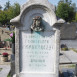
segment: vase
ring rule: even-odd
[[[8,55],[7,57],[3,57],[2,55],[1,60],[1,61],[6,62],[8,62]]]
[[[15,43],[12,43],[12,53],[15,54]]]

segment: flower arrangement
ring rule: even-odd
[[[12,38],[8,39],[5,39],[5,41],[9,41],[13,43],[15,43],[15,32],[13,32],[8,35]]]
[[[3,55],[3,57],[8,57],[8,53],[5,52],[1,55]]]
[[[15,32],[14,32],[10,34],[12,44],[13,43],[15,43]]]

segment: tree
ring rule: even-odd
[[[60,0],[58,4],[62,2],[64,2],[64,0]]]
[[[73,3],[71,6],[73,7],[75,12],[76,12],[76,3]]]
[[[1,9],[0,12],[0,20],[1,24],[5,25],[6,24],[10,24],[10,20],[15,17],[19,15],[20,11],[20,5],[18,3],[14,3],[14,5],[12,6],[8,6],[10,7],[2,11]]]
[[[69,4],[62,2],[60,3],[59,3],[56,11],[56,15],[60,18],[64,18],[63,19],[67,21],[65,22],[73,22],[71,21],[75,19],[75,14],[74,10]]]
[[[14,3],[14,5],[10,7],[7,11],[7,14],[8,18],[7,16],[8,20],[10,20],[15,17],[19,15],[20,11],[20,5],[18,3]]]
[[[70,5],[72,2],[71,0],[65,0],[65,4],[66,3]]]
[[[6,24],[8,20],[7,21],[7,16],[6,11],[1,11],[0,14],[0,22],[2,25]]]
[[[72,1],[70,0],[60,0],[59,3],[63,3],[61,2],[66,3],[70,5],[71,5]]]
[[[76,23],[77,21],[77,14],[76,12],[75,21]]]
[[[11,5],[9,0],[8,2],[6,2],[4,10],[5,10],[9,9]]]
[[[14,5],[10,7],[7,11],[7,16],[8,24],[10,20],[15,17],[19,15],[20,11],[20,5],[18,3],[14,3]]]
[[[18,3],[14,3],[14,6],[12,6],[13,10],[14,16],[15,17],[20,14],[20,5]]]
[[[2,7],[0,4],[0,9],[1,11]]]

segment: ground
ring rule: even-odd
[[[4,48],[0,48],[0,73],[0,77],[7,77],[7,76],[9,73],[11,68],[10,65],[11,61],[10,63],[11,59],[11,55],[12,53],[11,48],[8,48],[7,50]],[[7,52],[9,54],[8,58],[8,62],[5,62],[1,61],[1,59],[2,55],[1,55],[3,52]],[[9,75],[8,77],[10,77]]]

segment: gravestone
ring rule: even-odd
[[[57,20],[56,16],[54,12],[55,8],[53,5],[48,2],[48,0],[29,0],[28,2],[21,7],[21,10],[20,15],[15,18],[11,20],[11,23],[16,26],[15,33],[15,37],[16,35],[15,40],[15,71],[16,77],[58,77],[59,67],[59,58],[60,44],[59,46],[60,38],[60,28],[59,30],[60,25],[63,25],[61,24],[65,22],[62,20]]]

